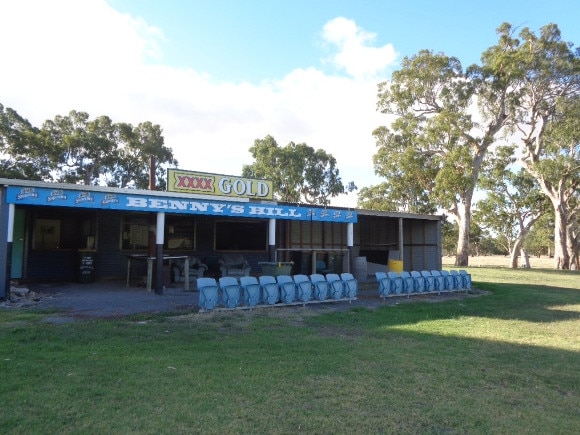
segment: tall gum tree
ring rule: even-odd
[[[506,109],[510,80],[506,77],[499,77],[478,66],[472,66],[464,72],[459,59],[422,49],[416,56],[403,59],[401,69],[394,72],[391,81],[379,84],[377,109],[386,115],[394,115],[395,119],[389,127],[382,126],[373,131],[377,144],[377,152],[373,157],[375,172],[386,179],[388,183],[415,183],[415,191],[425,191],[434,196],[442,207],[458,222],[458,237],[455,265],[467,267],[469,256],[469,233],[473,195],[484,159],[499,133],[507,124],[509,118]]]
[[[509,42],[512,49],[503,53],[494,46],[483,55],[494,67],[501,65],[515,78],[511,92],[517,99],[514,109],[513,133],[517,136],[521,164],[530,175],[535,178],[543,193],[550,199],[554,212],[554,267],[561,269],[569,269],[571,256],[576,262],[573,231],[578,205],[578,193],[580,179],[580,50],[573,50],[573,44],[562,41],[559,28],[554,23],[542,27],[538,36],[525,27],[519,34],[521,39],[513,38],[513,28],[506,23],[497,30],[501,39]]]

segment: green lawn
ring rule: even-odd
[[[161,316],[51,324],[43,320],[52,313],[0,310],[0,423],[3,433],[252,433],[465,433],[576,434],[580,425],[580,274],[572,272],[471,268],[475,286],[490,294],[440,302],[414,302],[384,306],[376,310],[357,308],[341,312],[298,307],[184,315],[179,317]]]

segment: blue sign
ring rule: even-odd
[[[228,202],[189,198],[148,195],[137,195],[129,193],[111,193],[94,191],[8,186],[6,199],[8,203],[27,205],[50,206],[131,211],[176,213],[183,214],[237,217],[265,218],[346,223],[357,223],[357,212],[352,210],[311,207],[292,206],[246,202]]]

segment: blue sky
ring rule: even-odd
[[[426,48],[458,57],[465,67],[478,61],[482,52],[497,41],[495,29],[504,21],[536,31],[543,25],[554,22],[561,28],[563,39],[580,45],[580,6],[576,0],[431,1],[249,0],[178,1],[128,0],[3,0],[0,4],[0,32],[2,51],[0,70],[0,103],[13,108],[36,125],[72,110],[87,111],[93,117],[108,115],[116,122],[152,122],[162,126],[166,145],[172,148],[183,169],[238,175],[252,160],[248,150],[254,140],[270,134],[283,146],[292,141],[323,149],[335,156],[344,182],[353,181],[361,188],[381,181],[373,173],[372,156],[376,149],[371,130],[390,121],[376,112],[376,84],[387,79],[403,58]],[[350,194],[333,201],[337,205],[354,205],[357,196]]]

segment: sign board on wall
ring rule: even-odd
[[[126,189],[119,189],[117,193],[109,193],[94,191],[8,186],[6,196],[6,202],[18,205],[50,206],[147,212],[157,212],[234,217],[264,218],[349,223],[357,223],[357,214],[355,210],[337,209],[329,209],[318,207],[308,207],[258,203],[193,199],[163,195],[137,195]]]
[[[208,173],[187,171],[169,168],[168,171],[168,191],[173,192],[196,194],[201,194],[242,198],[251,198],[267,200],[273,200],[273,185],[271,181],[253,179]]]

